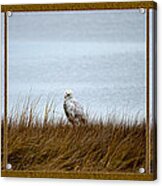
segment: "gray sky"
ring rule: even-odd
[[[11,40],[18,41],[28,40],[29,41],[54,41],[80,41],[84,42],[88,41],[111,42],[145,42],[145,14],[140,14],[138,10],[103,10],[101,11],[90,11],[56,12],[17,13],[13,13],[12,17],[9,18],[10,23],[9,26],[10,30]]]
[[[91,108],[97,108],[101,110],[107,111],[107,106],[110,108],[118,106],[124,108],[130,106],[130,110],[135,109],[145,111],[145,48],[145,22],[146,14],[140,14],[138,10],[109,10],[105,11],[99,11],[47,12],[37,12],[15,13],[8,18],[9,34],[9,81],[10,85],[9,100],[10,105],[12,105],[20,93],[23,95],[27,94],[32,87],[33,93],[32,97],[49,94],[51,97],[57,92],[58,103],[62,109],[62,101],[64,89],[70,88],[75,92],[76,96],[84,105],[88,105],[92,104]],[[65,43],[59,44],[63,41],[68,41]],[[71,65],[69,69],[69,61]],[[92,88],[95,87],[96,92]],[[60,77],[60,72],[63,72]]]

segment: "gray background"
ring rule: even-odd
[[[94,11],[62,12],[48,12],[26,13],[14,13],[9,19],[9,108],[16,104],[18,98],[25,99],[25,96],[30,95],[32,99],[42,96],[39,106],[40,110],[44,109],[42,105],[46,101],[48,97],[54,98],[57,109],[57,116],[61,116],[63,113],[62,103],[63,105],[63,94],[66,89],[72,89],[75,96],[82,105],[89,110],[92,115],[98,115],[107,116],[107,113],[115,113],[119,115],[135,116],[139,112],[141,117],[145,117],[145,37],[145,14],[140,14],[138,10],[115,10],[111,11]]]

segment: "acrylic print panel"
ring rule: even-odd
[[[66,11],[34,12],[12,12],[7,16],[8,40],[8,110],[7,116],[8,120],[7,168],[11,171],[47,171],[81,173],[134,173],[145,174],[146,170],[146,65],[146,10],[131,9],[129,10],[120,10]]]

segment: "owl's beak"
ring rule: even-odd
[[[65,98],[69,97],[71,95],[67,93],[66,93],[64,97]]]

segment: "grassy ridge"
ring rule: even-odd
[[[145,167],[145,121],[140,122],[135,120],[133,121],[125,120],[117,121],[112,117],[103,122],[103,119],[89,119],[85,125],[81,124],[75,127],[75,128],[62,119],[57,120],[48,118],[51,106],[47,105],[45,111],[44,121],[39,120],[34,114],[33,107],[27,107],[18,115],[15,113],[10,116],[8,120],[8,162],[12,164],[12,169],[17,170],[34,170],[77,171],[83,172],[88,171],[92,172],[97,171],[115,171],[138,172],[140,167]],[[2,121],[2,128],[3,126],[3,119]]]

